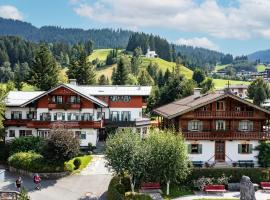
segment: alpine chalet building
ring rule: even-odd
[[[258,152],[254,148],[258,146],[260,141],[270,139],[270,134],[268,131],[270,111],[255,105],[251,102],[247,101],[228,91],[219,90],[214,92],[201,95],[199,89],[195,89],[194,94],[185,98],[181,99],[160,107],[153,111],[161,117],[161,127],[173,127],[178,131],[182,133],[188,146],[188,154],[190,159],[193,163],[197,162],[221,165],[233,165],[237,163],[246,162],[257,165],[257,158]]]
[[[6,98],[6,107],[4,124],[6,132],[6,141],[11,140],[17,137],[33,136],[48,137],[51,129],[56,125],[62,124],[66,127],[74,132],[74,136],[80,137],[81,147],[86,146],[90,143],[95,146],[101,136],[104,136],[105,128],[123,128],[130,127],[142,135],[146,133],[150,123],[150,119],[143,117],[143,109],[146,108],[146,100],[151,91],[151,87],[145,86],[83,86],[74,84],[62,84],[48,91],[29,92],[11,91]]]

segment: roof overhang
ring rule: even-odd
[[[189,112],[206,105],[225,98],[228,97],[230,97],[234,99],[257,109],[270,115],[270,111],[266,109],[256,105],[246,100],[242,99],[239,97],[238,96],[227,93],[223,95],[212,99],[204,103],[199,104],[195,106],[189,107],[189,108],[175,114],[171,115],[167,115],[167,114],[163,112],[158,110],[159,109],[154,109],[153,112],[168,119],[172,119],[176,117],[184,114]]]
[[[99,99],[95,97],[91,96],[87,96],[68,86],[64,84],[61,84],[49,90],[34,98],[29,100],[29,101],[26,102],[21,105],[20,106],[20,107],[24,107],[30,103],[31,103],[44,96],[61,87],[66,87],[64,88],[68,89],[73,92],[85,98],[98,105],[102,107],[106,107],[108,106],[107,103],[106,103]]]

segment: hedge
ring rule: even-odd
[[[47,172],[63,172],[64,170],[64,168],[63,164],[59,163],[50,163],[45,160],[43,156],[37,153],[31,152],[19,152],[14,154],[8,158],[8,164],[13,167],[19,169],[25,170],[31,172],[40,172],[38,173]]]
[[[222,174],[225,174],[225,176],[231,176],[231,178],[228,182],[239,182],[242,176],[244,175],[249,176],[252,182],[257,183],[258,183],[262,181],[270,181],[270,168],[225,168],[221,169],[215,168],[206,168],[198,169],[194,168],[188,176],[186,180],[191,184],[193,183],[193,180],[196,180],[201,177],[210,177],[217,178],[222,176]]]
[[[29,137],[23,137],[15,138],[15,139],[11,141],[10,146],[10,155],[20,152],[25,152],[32,151],[38,153],[40,153],[43,147],[44,143],[44,139],[40,137],[31,136]]]
[[[92,159],[92,156],[90,155],[86,155],[82,156],[76,157],[64,163],[64,168],[67,172],[68,171],[76,173],[80,171],[86,167]],[[76,163],[78,164],[76,169]]]

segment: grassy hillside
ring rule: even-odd
[[[264,72],[266,68],[266,65],[261,64],[256,66],[257,72]]]
[[[98,50],[94,50],[92,54],[88,57],[89,61],[92,61],[96,59],[97,58],[102,61],[105,61],[109,53],[112,49],[96,49]]]
[[[217,88],[217,89],[226,87],[228,83],[228,80],[220,79],[214,79],[215,88]],[[249,82],[243,81],[229,80],[230,85],[241,84],[248,85],[251,83]]]
[[[218,65],[216,66],[215,67],[214,72],[216,72],[223,69],[227,66],[229,65]]]
[[[36,89],[34,86],[24,83],[22,90],[23,91],[35,91]],[[0,87],[3,86],[4,86],[5,88],[6,84],[0,83]]]

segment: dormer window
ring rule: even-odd
[[[63,102],[63,97],[61,96],[52,96],[51,100],[53,103],[62,104]]]
[[[78,96],[70,96],[69,101],[69,103],[80,103],[80,97]]]

